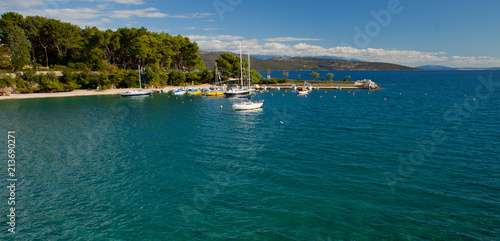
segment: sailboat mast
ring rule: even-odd
[[[140,90],[142,90],[141,75],[141,71],[140,64],[138,68],[139,76]]]
[[[217,61],[215,61],[215,76],[214,74],[215,80],[214,79],[215,85],[217,85],[218,75],[218,70]]]
[[[243,86],[243,63],[242,65],[243,59],[242,54],[242,50],[241,41],[240,44],[240,64],[241,76],[240,74],[241,80],[241,89]]]
[[[248,86],[250,90],[251,80],[251,75],[250,60],[250,52],[248,52],[248,78],[249,76],[248,82]]]

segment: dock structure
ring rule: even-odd
[[[311,84],[312,89],[323,90],[374,90],[381,89],[376,83],[368,79],[360,80],[355,82],[351,82],[347,84],[342,82],[336,82],[332,83],[326,82],[322,83],[314,82],[304,82]],[[297,84],[282,83],[284,84],[273,84],[259,85],[262,87],[267,87],[267,89],[273,88],[286,89],[290,89]],[[300,84],[296,86],[301,86]]]

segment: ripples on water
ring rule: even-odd
[[[498,92],[481,101],[469,115],[460,117],[458,122],[445,122],[444,113],[455,105],[463,105],[465,99],[474,97],[474,89],[479,85],[478,76],[492,74],[494,81],[499,82],[498,72],[358,72],[349,74],[355,79],[372,78],[385,89],[378,91],[313,91],[306,99],[283,91],[259,95],[265,100],[264,109],[250,112],[232,112],[231,103],[238,100],[219,98],[153,96],[148,98],[130,99],[113,96],[7,101],[1,103],[2,117],[0,124],[2,131],[15,130],[18,134],[19,191],[17,236],[1,234],[1,239],[32,240],[228,240],[367,240],[500,239],[499,166],[500,112]],[[446,140],[434,147],[421,164],[399,171],[401,159],[418,150],[418,143],[428,140],[435,129],[443,130]],[[393,193],[384,175],[387,171],[400,176]],[[8,196],[4,187],[2,197]]]

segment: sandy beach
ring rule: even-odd
[[[76,90],[68,92],[43,93],[16,94],[12,94],[9,96],[0,96],[0,101],[5,100],[27,99],[46,98],[69,97],[87,96],[104,95],[119,95],[120,93],[128,91],[133,89],[110,89],[108,90]],[[169,91],[169,90],[181,88],[182,87],[167,87],[160,89],[156,89],[159,90]],[[188,86],[188,88],[192,87],[193,88],[204,88],[209,85],[199,85],[197,86]],[[154,89],[148,89],[152,91]]]

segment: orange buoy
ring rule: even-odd
[[[474,99],[473,97],[473,101],[476,101],[475,97]]]
[[[336,96],[333,97],[336,99]]]
[[[388,98],[384,98],[385,102],[387,99]]]
[[[323,98],[321,95],[320,98]]]

